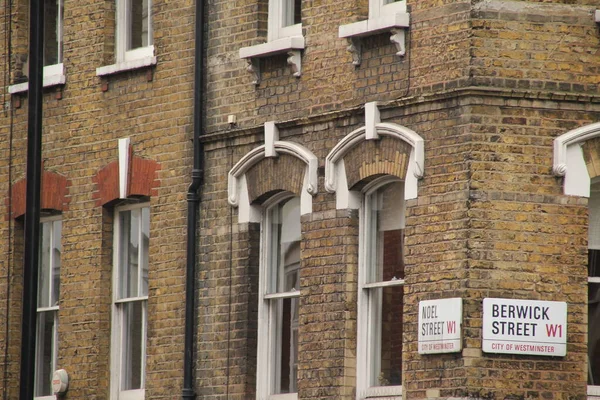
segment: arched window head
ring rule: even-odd
[[[265,144],[255,148],[242,157],[232,168],[228,175],[228,200],[231,205],[238,208],[238,223],[260,222],[262,213],[260,203],[263,196],[268,193],[280,191],[289,191],[300,197],[300,209],[301,215],[312,213],[312,198],[317,192],[318,183],[317,174],[318,161],[315,155],[302,145],[289,141],[280,141],[278,130],[274,122],[266,122],[265,127]]]
[[[417,133],[405,127],[391,123],[381,123],[376,102],[374,102],[365,104],[365,125],[344,137],[331,151],[326,157],[325,168],[325,189],[332,193],[336,193],[336,208],[341,209],[347,208],[358,209],[361,199],[360,184],[378,176],[387,175],[396,177],[404,182],[404,199],[412,199],[417,197],[418,187],[418,180],[424,175],[424,141]]]

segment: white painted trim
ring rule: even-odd
[[[303,36],[290,36],[271,41],[261,44],[240,48],[239,53],[240,58],[244,59],[253,58],[263,58],[278,54],[284,54],[291,50],[303,50],[305,47],[305,40]]]
[[[120,198],[125,199],[128,195],[129,172],[130,160],[130,138],[122,138],[118,140],[119,164],[119,192]]]
[[[369,279],[368,272],[368,267],[373,256],[369,250],[373,238],[369,235],[368,226],[372,222],[366,211],[368,206],[367,202],[372,200],[368,198],[381,187],[394,180],[387,177],[375,180],[365,187],[361,194],[359,229],[359,255],[357,313],[357,343],[356,400],[362,400],[372,397],[395,396],[402,396],[402,385],[384,387],[370,386],[370,378],[372,374],[372,368],[374,361],[370,353],[372,346],[374,324],[371,321],[378,316],[371,315],[378,309],[372,300],[376,288],[394,286],[403,286],[406,280],[400,279],[394,281],[367,283]]]
[[[287,62],[291,67],[293,76],[300,77],[302,72],[300,50],[305,49],[305,43],[302,31],[302,24],[300,23],[288,26],[284,26],[285,14],[289,7],[293,7],[294,0],[269,0],[268,8],[267,43],[260,44],[241,48],[239,51],[240,58],[247,60],[248,64],[247,71],[252,74],[253,78],[252,82],[257,86],[260,82],[260,69],[258,59],[279,54],[288,54]]]
[[[594,138],[600,136],[600,123],[595,123],[572,130],[558,137],[554,141],[554,147],[553,172],[556,176],[564,176],[564,194],[571,195],[589,197],[590,189],[590,179],[580,146],[586,141]]]
[[[338,37],[343,38],[366,37],[385,32],[388,32],[395,28],[407,29],[410,25],[410,14],[405,12],[400,13],[395,13],[375,18],[370,18],[366,20],[339,26],[338,31]]]
[[[376,103],[367,103],[366,110],[371,109],[368,113],[365,123],[375,126],[368,128],[364,126],[357,129],[346,136],[330,151],[325,160],[325,190],[343,197],[335,203],[339,210],[345,206],[357,207],[356,199],[344,198],[350,194],[345,175],[341,176],[341,168],[343,168],[343,158],[350,150],[363,141],[368,140],[367,129],[374,129],[375,133],[371,134],[372,139],[382,136],[388,136],[405,142],[411,145],[413,149],[410,154],[407,175],[405,179],[405,199],[416,198],[418,189],[417,184],[418,179],[422,178],[424,173],[424,141],[417,133],[405,127],[396,124],[377,122],[377,116],[372,108],[376,107]]]
[[[594,17],[596,18],[594,18],[596,23],[600,23],[600,10],[595,10]]]
[[[133,60],[118,62],[114,64],[100,67],[96,68],[96,76],[104,76],[118,73],[126,71],[131,70],[142,68],[158,64],[157,63],[157,57],[153,56]]]
[[[147,325],[147,296],[132,297],[123,299],[119,298],[120,294],[119,279],[119,264],[121,256],[121,248],[120,244],[122,239],[120,236],[121,227],[121,223],[119,215],[122,212],[137,209],[142,213],[142,209],[147,208],[150,210],[150,203],[140,203],[136,204],[129,204],[115,208],[113,215],[113,254],[112,277],[111,332],[110,355],[110,399],[115,400],[143,400],[145,395],[145,388],[124,391],[120,390],[121,385],[122,367],[122,344],[123,322],[122,308],[118,305],[133,302],[142,302],[143,323]],[[147,351],[147,329],[142,326],[142,333],[143,337],[142,350],[144,357],[146,357]],[[142,366],[142,386],[145,386],[145,361]],[[138,293],[141,288],[140,283],[143,277],[141,272],[138,277]],[[142,229],[139,229],[139,235],[138,242],[141,243],[142,239]],[[141,251],[141,246],[139,246],[137,251]]]
[[[228,203],[234,207],[238,207],[238,222],[260,222],[260,212],[255,209],[250,202],[248,195],[247,182],[245,175],[247,171],[270,154],[282,153],[291,155],[300,159],[307,165],[304,176],[303,188],[300,194],[301,200],[301,214],[306,215],[312,213],[312,196],[316,195],[318,188],[318,178],[317,174],[318,160],[316,156],[309,150],[303,146],[294,142],[275,140],[275,131],[276,125],[272,122],[267,122],[265,125],[266,136],[265,140],[272,149],[267,151],[267,144],[256,147],[242,157],[242,159],[236,163],[228,173]]]
[[[588,385],[587,388],[587,395],[590,396],[596,396],[592,398],[594,399],[597,398],[600,398],[600,386],[596,386]],[[588,399],[590,399],[589,396]]]
[[[64,71],[64,65],[65,64],[61,63],[43,67],[43,87],[50,87],[55,86],[62,85],[66,83],[66,77]],[[29,82],[25,82],[17,84],[11,85],[8,88],[8,93],[13,94],[27,92],[29,88]]]
[[[260,400],[297,400],[297,393],[281,394],[272,394],[276,386],[277,376],[279,370],[277,362],[277,350],[281,343],[272,343],[276,340],[279,327],[277,323],[282,319],[275,313],[274,300],[285,298],[299,298],[300,291],[266,294],[269,290],[269,280],[271,276],[270,264],[271,241],[272,237],[270,215],[271,208],[278,206],[282,201],[292,196],[286,193],[281,193],[272,197],[261,209],[260,242],[259,275],[258,326],[257,351],[256,398]]]
[[[397,280],[384,281],[372,283],[367,283],[363,285],[363,288],[367,289],[376,288],[388,287],[397,286],[401,286],[405,284],[405,280],[403,279],[395,279]]]
[[[288,394],[269,395],[269,400],[297,400],[298,398],[298,393],[290,393]]]
[[[387,386],[371,387],[365,390],[363,398],[375,397],[392,396],[396,397],[397,396],[402,396],[402,385],[396,386]]]
[[[298,290],[295,291],[291,292],[283,292],[270,294],[266,294],[262,297],[267,300],[277,299],[296,298],[300,297],[301,292]]]
[[[277,127],[273,121],[265,122],[264,129],[265,127],[265,157],[269,158],[272,157],[277,157],[277,153],[275,149],[275,142],[279,140],[279,131]]]
[[[297,24],[288,26],[284,26],[284,14],[287,7],[293,6],[293,0],[269,0],[268,9],[268,35],[267,40],[270,42],[288,36],[302,36],[302,24]]]

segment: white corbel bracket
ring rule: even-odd
[[[290,65],[293,72],[293,76],[298,77],[300,77],[302,72],[301,67],[301,55],[300,50],[291,50],[287,52],[288,57],[287,60],[288,65]]]
[[[360,66],[362,62],[362,44],[361,40],[355,37],[354,38],[350,37],[349,39],[348,37],[348,43],[347,50],[351,53],[353,62],[352,60],[353,65],[358,66]]]
[[[247,59],[246,60],[248,65],[247,66],[246,70],[251,74],[253,78],[252,82],[255,86],[260,84],[260,60],[257,58],[249,58]]]
[[[405,39],[405,30],[403,29],[391,29],[391,34],[390,38],[391,42],[395,45],[398,51],[396,53],[397,56],[402,57],[406,54]]]

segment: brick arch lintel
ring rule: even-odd
[[[318,159],[311,151],[298,143],[278,140],[278,132],[274,122],[267,122],[265,126],[265,145],[258,146],[245,155],[233,166],[228,175],[228,202],[234,207],[238,208],[238,223],[253,222],[259,222],[261,214],[257,207],[252,205],[248,192],[246,173],[254,166],[266,158],[277,157],[278,153],[288,154],[302,160],[306,165],[301,193],[301,214],[308,214],[312,212],[312,197],[317,193],[318,183],[317,171],[318,165]]]
[[[70,200],[68,196],[68,189],[70,185],[70,181],[65,177],[57,173],[49,171],[42,171],[40,205],[42,210],[52,210],[62,212],[67,211]],[[26,195],[27,179],[23,178],[11,185],[11,197],[6,199],[6,206],[12,198],[12,207],[8,207],[11,211],[7,218],[17,218],[23,216],[26,211]]]
[[[126,197],[135,196],[144,196],[149,197],[157,195],[157,190],[159,186],[158,172],[161,168],[159,164],[155,161],[133,156],[130,161],[128,174],[129,174]],[[96,190],[93,195],[97,206],[103,206],[122,197],[119,188],[119,164],[117,160],[108,164],[97,172],[92,179],[96,186]]]
[[[554,140],[554,145],[553,166],[552,170],[553,174],[560,177],[564,177],[563,188],[564,194],[569,195],[588,197],[590,196],[590,189],[591,179],[598,175],[595,165],[600,158],[600,146],[595,146],[596,139],[600,137],[600,121],[569,131],[558,137]]]
[[[418,179],[422,178],[424,173],[424,141],[417,133],[406,127],[392,123],[379,123],[379,115],[376,103],[367,103],[366,108],[366,119],[365,126],[358,128],[343,138],[328,154],[325,161],[325,189],[331,193],[336,193],[336,205],[337,209],[352,208],[358,208],[360,203],[356,196],[351,193],[349,189],[344,162],[344,157],[357,146],[370,140],[379,140],[380,136],[386,136],[407,143],[411,148],[405,180],[405,199],[412,199],[417,197]]]

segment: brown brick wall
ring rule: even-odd
[[[44,89],[43,156],[45,168],[69,180],[68,207],[63,210],[63,255],[62,259],[58,365],[70,373],[70,386],[67,399],[107,399],[109,395],[110,315],[112,271],[112,208],[105,209],[95,202],[99,192],[93,178],[98,171],[118,158],[117,142],[119,138],[130,137],[134,156],[132,166],[144,176],[132,173],[131,194],[150,195],[151,221],[146,398],[172,398],[182,387],[185,263],[186,190],[191,180],[192,130],[194,5],[191,0],[153,2],[154,40],[158,64],[153,68],[150,82],[147,70],[135,70],[99,79],[95,68],[114,62],[114,1],[66,1],[65,5],[64,60],[67,82],[62,89],[62,99],[57,88]],[[22,262],[8,233],[15,221],[4,221],[0,227],[2,233],[0,265],[0,324],[3,328],[7,320],[5,299],[10,286],[9,338],[0,332],[0,380],[4,377],[6,339],[10,343],[7,375],[11,390],[7,398],[15,398],[19,372],[18,364],[21,310],[19,284]],[[14,183],[25,175],[26,145],[27,93],[12,96],[12,104],[21,107],[0,110],[0,191],[6,194]],[[11,97],[4,97],[8,84],[16,82],[17,58],[26,51],[24,35],[27,31],[23,1],[12,2],[13,61],[10,82],[5,80],[6,62],[0,64],[0,99],[10,101]],[[3,4],[0,11],[0,61],[5,61],[6,9]],[[152,160],[153,166],[136,165],[138,156],[140,161]],[[2,201],[0,212],[8,215],[9,207]],[[102,92],[102,84],[108,84],[108,91]],[[12,147],[8,138],[12,131]]]

